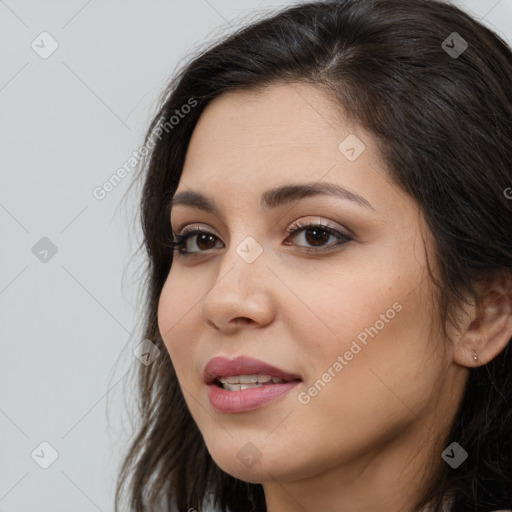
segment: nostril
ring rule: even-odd
[[[252,320],[246,317],[238,317],[238,318],[234,320],[238,323],[246,324],[244,323],[252,323]]]
[[[247,317],[238,317],[230,321],[231,324],[239,325],[250,324],[254,322],[253,320]],[[220,330],[220,329],[215,323],[210,320],[206,320],[207,324],[216,330]]]

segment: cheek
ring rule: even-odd
[[[443,358],[436,354],[436,341],[430,335],[431,317],[423,306],[426,292],[418,288],[412,293],[395,289],[384,298],[368,295],[364,303],[352,302],[350,307],[334,318],[332,325],[338,334],[325,339],[324,345],[316,344],[316,354],[311,353],[312,365],[303,395],[296,397],[304,408],[304,413],[317,429],[325,429],[325,425],[332,425],[341,443],[358,440],[363,444],[386,432],[412,420],[435,395],[444,363]]]
[[[199,307],[199,295],[193,291],[193,287],[180,285],[180,280],[169,275],[161,293],[158,305],[157,316],[159,331],[176,370],[179,380],[190,373],[196,346],[196,341],[199,337],[197,331],[199,323],[192,320],[198,316],[195,308]]]
[[[401,276],[399,269],[389,265],[386,272],[366,276],[359,272],[346,272],[343,280],[334,278],[329,282],[309,289],[309,294],[295,286],[297,294],[303,293],[310,310],[315,312],[316,316],[295,311],[295,334],[305,366],[307,381],[296,400],[310,410],[310,420],[316,423],[316,418],[331,416],[333,422],[345,424],[357,438],[360,425],[371,427],[366,419],[370,410],[374,422],[389,422],[391,413],[397,417],[411,414],[403,403],[419,404],[435,390],[437,377],[445,364],[442,358],[435,355],[439,348],[431,333],[434,322],[429,280],[422,281],[421,267],[417,272],[408,272]]]

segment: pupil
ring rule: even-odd
[[[305,233],[313,233],[317,234],[312,237],[310,237],[306,234],[307,241],[312,245],[316,244],[321,245],[327,241],[329,237],[329,233],[324,230],[322,230],[317,228],[313,228],[309,230]],[[323,236],[318,236],[318,233],[323,233]],[[309,239],[312,238],[312,240]]]
[[[205,234],[201,234],[197,236],[199,237],[201,241],[198,243],[198,247],[203,248],[201,245],[204,241],[204,240],[208,238],[212,239],[209,241],[213,240],[213,237],[211,235]],[[209,249],[208,244],[206,244],[206,249]]]

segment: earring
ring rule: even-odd
[[[473,358],[476,364],[477,360],[478,362],[478,357],[477,353],[475,349],[473,349],[474,354]]]

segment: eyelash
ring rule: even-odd
[[[344,244],[353,240],[349,236],[321,223],[311,223],[307,224],[297,224],[290,227],[286,231],[290,237],[302,231],[307,231],[311,229],[317,228],[338,238],[339,242],[328,245],[326,248],[314,248],[301,246],[304,251],[308,253],[312,252],[317,253],[327,252],[332,250],[336,247]],[[175,239],[171,240],[170,245],[173,251],[178,251],[181,256],[187,257],[203,253],[208,251],[187,251],[184,247],[187,241],[192,235],[205,234],[218,238],[216,236],[206,231],[199,228],[190,228],[185,230],[181,235],[176,235]]]

